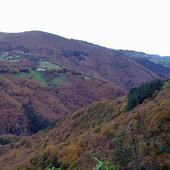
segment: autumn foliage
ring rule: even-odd
[[[35,135],[23,139],[15,140],[11,143],[7,144],[1,146],[1,151],[6,150],[2,156],[1,154],[1,163],[2,167],[9,167],[9,160],[14,165],[18,168],[21,167],[40,167],[40,169],[48,164],[51,166],[55,157],[61,169],[78,169],[83,170],[85,169],[90,170],[97,165],[95,159],[99,161],[98,164],[104,161],[103,167],[107,164],[117,169],[154,169],[168,169],[170,165],[169,158],[170,154],[169,145],[170,134],[169,127],[170,116],[169,112],[170,108],[170,82],[166,81],[160,91],[159,91],[149,100],[145,101],[127,113],[124,112],[127,103],[125,97],[116,101],[111,100],[94,103],[88,107],[80,109],[80,110],[72,114],[64,120],[57,123],[53,129],[41,132]],[[12,156],[15,156],[15,161],[13,161]],[[14,148],[8,148],[11,144]],[[25,156],[25,160],[21,159]],[[5,161],[7,157],[8,161]],[[45,160],[42,163],[41,160]],[[30,153],[28,157],[28,152]]]

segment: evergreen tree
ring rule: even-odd
[[[129,111],[139,104],[140,104],[146,99],[152,97],[155,91],[156,90],[160,90],[161,86],[162,88],[163,82],[164,81],[157,79],[155,80],[154,80],[148,83],[142,84],[141,86],[133,88],[129,93],[128,98],[128,102],[126,107],[126,111]]]

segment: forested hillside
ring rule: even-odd
[[[62,169],[87,169],[91,170],[97,164],[96,160],[106,161],[116,169],[149,169],[153,170],[158,169],[168,169],[170,166],[169,157],[170,152],[169,148],[170,122],[170,82],[166,80],[160,90],[154,92],[154,95],[150,98],[146,99],[128,112],[124,111],[127,105],[127,97],[124,97],[116,101],[110,100],[95,103],[72,114],[63,121],[59,122],[50,130],[41,132],[30,137],[15,138],[11,136],[2,137],[8,141],[8,143],[1,146],[0,164],[5,168],[10,169],[11,166],[17,169],[45,169],[45,167],[59,167]]]
[[[166,72],[166,78],[170,74],[170,70],[162,65],[162,67],[158,67],[154,69],[148,67],[147,64],[140,63],[133,60],[134,52],[119,50],[115,50],[102,47],[92,44],[86,42],[69,39],[64,38],[59,36],[47,33],[38,31],[30,31],[32,32],[14,33],[1,33],[0,40],[0,49],[1,53],[0,58],[3,61],[8,61],[17,63],[20,65],[26,65],[31,64],[33,67],[38,69],[44,67],[49,67],[58,69],[61,68],[65,68],[73,70],[80,73],[107,81],[127,90],[140,84],[153,79],[158,78],[165,78],[161,71]],[[135,55],[140,55],[141,53],[136,52]],[[50,62],[52,65],[48,66]],[[153,65],[156,64],[152,62]]]
[[[56,35],[39,31],[31,31],[20,33],[0,33],[0,146],[0,170],[93,170],[165,170],[170,169],[170,130],[170,80],[170,68],[164,63],[159,62],[160,56],[125,50],[115,50],[106,48],[86,42],[71,39],[67,39]]]

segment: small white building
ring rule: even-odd
[[[37,71],[46,71],[46,69],[42,68],[38,68]]]

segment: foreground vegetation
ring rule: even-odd
[[[169,112],[170,108],[170,81],[165,81],[159,91],[155,92],[153,97],[137,106],[127,113],[125,111],[127,103],[127,98],[125,97],[117,101],[113,101],[97,102],[72,114],[68,118],[61,122],[58,122],[54,128],[50,130],[42,131],[30,137],[11,142],[2,139],[3,148],[7,147],[6,149],[5,158],[1,157],[2,160],[1,165],[5,168],[9,166],[9,159],[12,165],[18,170],[48,170],[67,170],[65,169],[72,170],[119,170],[123,169],[132,170],[144,170],[169,169],[170,165],[169,159],[170,153],[170,131],[169,126],[170,116]],[[15,155],[15,161],[11,160]],[[8,148],[9,144],[13,148]]]

